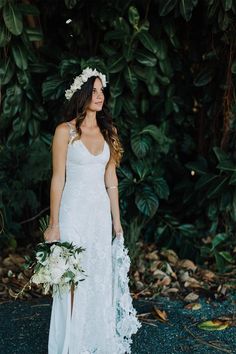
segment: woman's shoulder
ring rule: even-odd
[[[55,130],[55,132],[64,133],[64,134],[67,133],[68,135],[68,131],[71,129],[74,129],[75,127],[74,121],[69,121],[71,122],[63,122],[58,124]]]

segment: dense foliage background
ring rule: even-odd
[[[65,102],[64,92],[76,75],[87,66],[95,67],[106,74],[110,80],[107,98],[126,154],[118,171],[122,223],[132,257],[138,255],[140,238],[147,242],[155,242],[158,247],[174,248],[181,257],[189,257],[200,263],[207,261],[216,264],[219,270],[227,270],[234,261],[236,208],[235,91],[234,87],[236,71],[235,44],[236,38],[236,3],[232,0],[150,0],[116,1],[58,0],[53,2],[22,0],[0,0],[0,81],[1,85],[0,192],[0,246],[15,245],[37,239],[38,219],[48,213],[49,199],[51,140],[56,123],[62,119],[62,109]]]

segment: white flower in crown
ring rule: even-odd
[[[84,69],[80,75],[75,77],[74,81],[68,90],[65,91],[65,96],[67,100],[71,100],[70,99],[73,95],[75,91],[79,90],[84,83],[87,82],[88,78],[92,77],[93,76],[98,76],[102,82],[103,87],[106,87],[106,76],[95,69],[92,69],[88,67],[85,69]]]

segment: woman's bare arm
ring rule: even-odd
[[[107,192],[109,196],[111,204],[111,208],[113,223],[115,234],[122,232],[123,234],[123,232],[120,220],[119,198],[118,187],[118,179],[116,173],[116,167],[115,162],[112,158],[108,163],[106,167],[105,174],[105,185],[107,189]]]
[[[69,132],[68,127],[65,122],[56,127],[55,133],[53,138],[52,149],[52,175],[50,191],[50,216],[49,223],[50,227],[44,232],[45,240],[50,241],[61,238],[60,237],[58,225],[59,223],[59,211],[62,193],[64,187],[65,181],[65,172],[67,149],[68,148]]]

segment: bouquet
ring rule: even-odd
[[[79,281],[85,280],[82,276],[83,270],[80,265],[80,253],[86,249],[78,247],[68,242],[63,242],[55,241],[57,242],[47,243],[45,242],[37,244],[34,253],[33,259],[28,259],[27,268],[33,267],[33,274],[30,280],[30,283],[43,284],[44,294],[47,294],[51,289],[54,296],[57,292],[62,293],[70,290],[71,286],[77,287]]]

